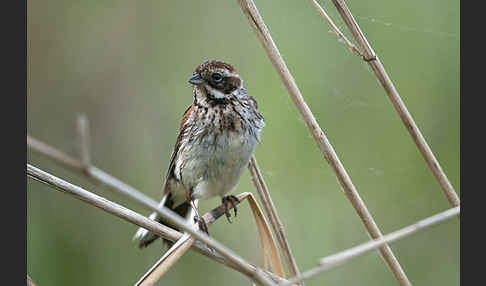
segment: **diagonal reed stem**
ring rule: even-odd
[[[363,58],[364,56],[354,44],[348,39],[345,36],[335,24],[325,11],[318,3],[316,0],[310,0],[311,3],[316,9],[323,18],[328,24],[334,32],[338,38],[342,39],[344,43],[350,51]]]
[[[53,160],[57,163],[74,171],[81,173],[89,179],[97,183],[100,183],[110,188],[110,190],[129,198],[137,202],[147,210],[156,211],[151,206],[159,204],[154,200],[127,184],[92,165],[88,166],[84,166],[79,160],[75,159],[47,144],[27,135],[27,146],[41,154]]]
[[[415,122],[409,112],[380,60],[376,55],[368,41],[362,32],[360,28],[346,4],[343,0],[332,0],[332,1],[361,49],[365,60],[369,65],[375,74],[378,80],[383,87],[391,102],[411,136],[414,142],[425,160],[431,171],[441,187],[449,202],[453,206],[459,206],[460,201],[458,196],[440,165]]]
[[[274,204],[259,168],[256,158],[253,155],[250,159],[248,168],[252,177],[252,180],[259,195],[263,205],[266,213],[270,220],[273,231],[277,238],[277,240],[284,255],[287,264],[291,272],[292,276],[296,276],[301,275],[290,247],[285,231],[283,224],[280,219]],[[304,285],[302,281],[300,285]]]
[[[133,286],[150,286],[155,285],[160,278],[178,261],[185,252],[191,248],[195,241],[196,240],[187,233],[184,233],[182,237],[173,244],[164,254]]]
[[[72,195],[80,200],[95,206],[109,213],[147,229],[162,237],[167,238],[174,241],[180,238],[182,234],[124,207],[92,193],[41,170],[27,163],[27,175],[36,180],[48,185],[57,190]],[[274,276],[270,276],[268,272],[261,270],[247,262],[232,251],[204,233],[194,230],[191,225],[170,210],[165,208],[159,209],[155,208],[160,215],[179,228],[189,233],[195,238],[215,250],[213,251],[205,249],[208,252],[217,252],[236,269],[261,285],[276,285],[273,281]]]
[[[360,245],[348,249],[332,255],[320,259],[320,266],[314,268],[307,271],[300,276],[289,279],[289,282],[285,282],[280,284],[282,286],[297,282],[300,280],[309,278],[323,272],[341,265],[350,260],[358,257],[376,249],[385,244],[393,242],[410,236],[439,223],[460,215],[460,206],[452,208],[417,222],[411,225],[388,234],[378,239],[369,241]]]
[[[177,241],[174,244],[140,279],[139,281],[134,284],[134,286],[151,286],[158,282],[162,277],[178,260],[194,243],[195,241],[193,237],[186,233]]]
[[[338,181],[343,191],[355,209],[372,238],[376,239],[383,236],[361,198],[329,141],[317,122],[310,109],[307,105],[293,77],[289,71],[264,22],[255,5],[252,0],[237,0],[237,1],[259,39],[276,70],[303,119],[306,124],[318,147],[335,172]],[[401,266],[388,245],[384,245],[380,249],[383,258],[390,269],[400,284],[401,285],[411,285]]]

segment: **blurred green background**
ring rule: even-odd
[[[305,270],[316,265],[319,258],[369,240],[362,223],[339,187],[332,170],[321,155],[257,38],[235,1],[207,1],[55,0],[33,1],[28,0],[28,134],[76,157],[79,145],[76,132],[76,115],[82,113],[90,117],[92,156],[95,165],[158,200],[161,196],[161,186],[183,112],[192,101],[191,87],[187,82],[195,67],[207,59],[218,59],[233,64],[244,79],[248,92],[256,98],[267,123],[256,155],[286,230],[300,269]],[[308,1],[258,1],[256,4],[307,102],[335,149],[383,233],[387,233],[449,208],[449,204],[381,87],[367,65],[346,49]],[[350,9],[379,56],[407,106],[457,192],[460,186],[459,67],[459,1],[444,0],[412,1],[347,1]],[[141,251],[130,241],[136,226],[29,179],[27,186],[27,272],[40,285],[132,285],[164,252],[159,242]],[[413,285],[459,285],[459,219],[453,220],[391,245]],[[157,285],[250,285],[246,277],[192,251],[185,254]],[[307,285],[396,285],[396,281],[376,251],[307,281]],[[252,263],[263,265],[257,231],[248,205],[244,203],[232,225],[221,219],[211,229],[211,235]],[[149,214],[136,204],[57,165],[29,149],[27,162],[144,214]],[[331,1],[318,1],[345,33],[349,35]],[[254,191],[249,174],[244,172],[236,192]],[[218,198],[202,202],[201,207],[205,212],[219,204]]]

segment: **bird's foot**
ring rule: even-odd
[[[208,226],[203,217],[197,215],[194,217],[194,221],[198,223],[199,229],[200,230],[204,232],[209,236]]]
[[[222,204],[223,204],[225,208],[225,212],[227,219],[229,223],[232,223],[230,219],[230,208],[233,207],[234,209],[235,218],[237,215],[237,205],[240,201],[239,200],[236,196],[232,195],[227,195],[229,196],[224,196],[222,199]]]

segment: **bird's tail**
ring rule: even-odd
[[[174,200],[172,199],[172,195],[173,194],[169,193],[164,196],[158,206],[164,206],[172,210],[181,216],[185,218],[190,211],[191,207],[189,203],[185,202],[181,204],[174,207]],[[138,248],[144,248],[160,237],[144,228],[139,228],[133,237],[133,241],[138,241]],[[168,226],[178,231],[178,229],[163,219],[158,214],[154,212],[150,216],[149,218],[163,224]],[[166,243],[170,245],[170,241],[163,239],[164,243]]]

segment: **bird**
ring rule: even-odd
[[[193,87],[193,102],[186,110],[183,115],[163,186],[163,194],[159,205],[167,207],[186,219],[191,209],[195,212],[194,221],[198,223],[199,229],[209,234],[205,220],[199,215],[195,202],[206,199],[219,196],[225,209],[226,217],[231,224],[229,208],[234,207],[234,213],[236,218],[238,198],[230,194],[236,187],[243,172],[247,168],[249,161],[261,139],[261,132],[265,124],[263,116],[258,109],[257,101],[248,94],[242,79],[231,64],[216,60],[209,60],[199,64],[188,81]],[[145,248],[159,237],[144,228],[139,228],[132,239],[138,242],[138,248]],[[149,218],[177,229],[164,220],[156,213],[152,213]]]

